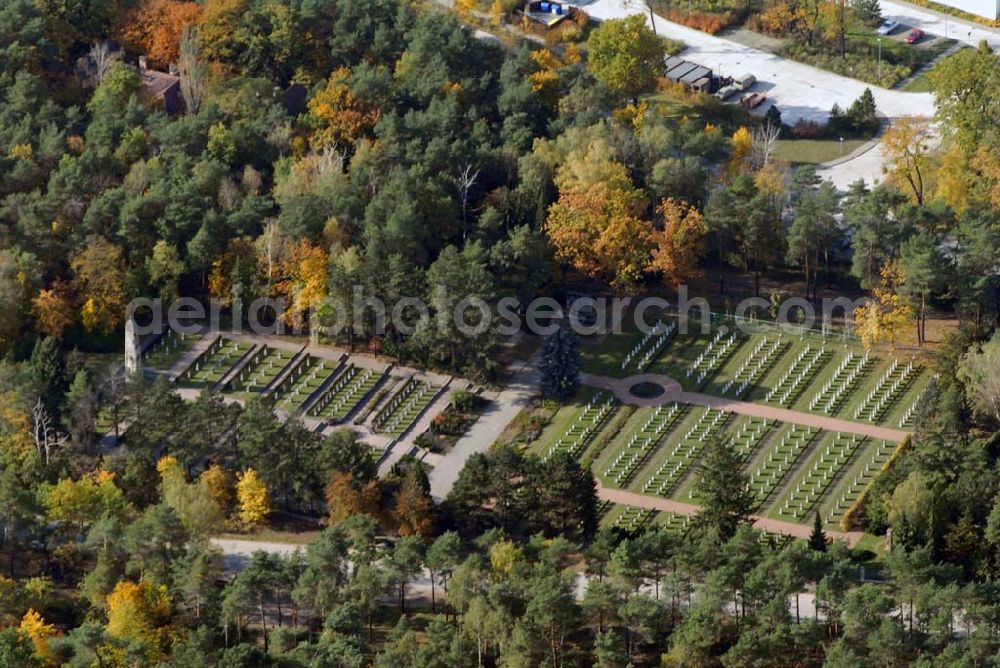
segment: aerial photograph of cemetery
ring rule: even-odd
[[[0,668],[603,668],[1000,666],[1000,5],[973,0],[0,0],[0,479]]]

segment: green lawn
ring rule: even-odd
[[[782,139],[777,142],[774,157],[796,164],[819,164],[827,162],[849,155],[863,145],[867,141],[862,139],[846,139],[842,142],[837,139],[832,138],[828,139]]]
[[[274,379],[278,377],[287,365],[295,356],[294,352],[277,348],[266,347],[256,352],[254,357],[240,372],[232,382],[232,389],[237,392],[256,393],[262,393]]]
[[[778,453],[766,467],[769,476],[760,480],[763,514],[808,524],[818,508],[828,529],[837,529],[845,508],[879,472],[894,444],[819,431],[808,437],[806,428],[791,424],[765,424],[763,431],[748,432],[749,418],[729,413],[709,434],[705,434],[705,408],[688,406],[658,434],[647,426],[656,408],[617,406],[574,456],[589,464],[603,485],[653,495],[659,488],[667,497],[686,502],[698,502],[691,496],[705,443],[716,435],[732,440],[744,458],[744,470],[750,474],[765,466],[770,453]],[[791,386],[790,380],[780,381],[789,369],[809,370],[786,403],[795,410],[824,414],[822,408],[809,409],[813,400],[833,377],[847,354],[863,355],[863,350],[856,342],[810,335],[771,332],[764,334],[744,334],[740,343],[702,382],[702,391],[719,396],[728,381],[739,377],[740,368],[762,358],[757,345],[765,336],[767,342],[780,341],[780,345],[742,398],[761,403],[771,388]],[[695,333],[678,334],[648,371],[667,374],[680,381],[690,390],[699,384],[685,374],[718,330],[701,335],[700,326]],[[622,372],[620,359],[634,347],[639,335],[625,333],[585,347],[585,368],[621,377],[629,374],[629,368]],[[886,350],[870,355],[871,362],[832,414],[855,422],[854,413],[890,367],[895,356]],[[598,391],[584,387],[573,402],[558,409],[551,423],[529,448],[543,456],[578,422],[584,406]],[[929,381],[930,373],[924,368],[890,403],[877,423],[896,429]],[[779,511],[800,480],[813,491],[796,495],[795,508],[801,499],[806,507],[796,515]],[[635,524],[627,510],[612,508],[604,524]],[[822,357],[811,367],[798,360],[807,349],[806,360],[822,351]],[[899,364],[907,364],[909,357],[900,357]],[[820,474],[811,471],[818,461]],[[644,444],[645,437],[654,439],[651,445]]]
[[[309,356],[301,364],[299,370],[293,374],[297,378],[291,378],[274,394],[279,398],[277,407],[289,413],[297,411],[302,405],[339,367],[339,362]]]
[[[559,408],[538,439],[531,445],[530,450],[536,454],[544,457],[552,446],[566,433],[583,411],[584,406],[600,392],[590,387],[581,387],[577,394],[571,402]]]
[[[636,355],[623,370],[622,363],[642,340],[644,335],[635,324],[633,312],[629,311],[622,316],[621,333],[608,334],[603,339],[596,335],[590,338],[582,338],[580,348],[582,367],[584,371],[596,375],[615,377],[624,377],[638,373],[636,366],[642,354]],[[652,372],[656,359],[660,358],[674,345],[675,339],[667,342],[658,352],[647,370]],[[650,327],[654,326],[659,312],[651,309],[644,314],[644,320]],[[652,338],[641,348],[641,354],[650,348]],[[663,316],[663,321],[669,323],[674,321]]]
[[[169,329],[145,351],[143,362],[144,366],[160,370],[168,370],[200,339],[200,335],[180,335]]]
[[[180,380],[181,384],[190,387],[211,387],[221,380],[240,360],[247,353],[253,348],[252,344],[246,342],[222,338],[190,367],[186,370]]]

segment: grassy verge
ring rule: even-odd
[[[787,161],[793,164],[819,164],[831,161],[849,155],[866,143],[864,139],[846,139],[842,142],[834,138],[825,139],[783,139],[778,141],[774,155],[778,159]]]

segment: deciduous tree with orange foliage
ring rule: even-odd
[[[146,55],[151,66],[164,70],[170,65],[178,62],[181,36],[185,26],[198,23],[202,13],[200,5],[195,2],[182,2],[175,0],[141,0],[127,12],[122,22],[120,37],[123,44],[128,48]]]
[[[404,536],[413,535],[418,535],[425,538],[431,537],[434,525],[433,515],[434,505],[427,490],[415,471],[409,470],[403,478],[395,496],[395,506],[391,515],[396,522],[399,534]]]
[[[349,473],[337,471],[333,473],[325,489],[325,498],[328,510],[327,525],[335,525],[354,515],[363,514],[378,516],[380,511],[378,483],[373,480],[365,482],[359,480]]]
[[[616,289],[627,290],[634,287],[642,275],[649,260],[653,243],[653,227],[639,218],[642,209],[643,193],[634,187],[624,166],[611,162],[593,170],[594,165],[575,165],[567,162],[556,179],[560,191],[559,198],[549,209],[545,229],[550,238],[556,257],[589,276],[606,278]],[[600,174],[601,178],[592,178],[588,176]]]
[[[336,70],[330,75],[325,88],[319,90],[308,102],[310,121],[315,129],[310,140],[315,149],[339,143],[353,144],[356,139],[373,128],[380,118],[380,112],[376,109],[368,109],[357,97],[349,85],[350,71],[346,66]]]
[[[49,289],[41,289],[33,301],[33,309],[36,319],[36,326],[39,331],[49,336],[60,338],[68,328],[72,326],[75,318],[75,307],[67,285],[62,281],[56,281]]]
[[[213,261],[208,283],[210,295],[226,306],[230,305],[234,296],[239,293],[245,300],[254,286],[258,270],[257,253],[251,240],[242,237],[238,237],[230,240],[224,252]]]
[[[46,623],[41,614],[33,609],[29,609],[22,618],[19,630],[30,638],[34,646],[34,655],[43,666],[56,666],[58,662],[50,645],[50,640],[58,635],[58,632],[53,624]]]
[[[651,271],[660,272],[668,284],[676,286],[689,279],[700,275],[698,264],[704,256],[706,251],[705,238],[708,232],[708,226],[701,211],[683,201],[669,198],[663,200],[656,210],[663,219],[663,228],[654,235],[655,246],[652,252],[652,258],[647,268]]]

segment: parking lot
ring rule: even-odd
[[[656,27],[658,34],[683,41],[688,47],[682,54],[683,58],[704,66],[724,76],[752,73],[759,82],[750,90],[767,93],[767,101],[757,109],[763,114],[769,105],[776,104],[780,110],[784,123],[793,124],[801,119],[825,121],[834,103],[846,108],[867,88],[871,88],[880,111],[890,117],[909,115],[933,115],[933,96],[928,93],[911,93],[880,88],[777,56],[773,54],[663,20],[658,16]],[[626,6],[619,0],[598,0],[587,7],[588,13],[596,19],[620,18],[641,11],[638,7]]]

